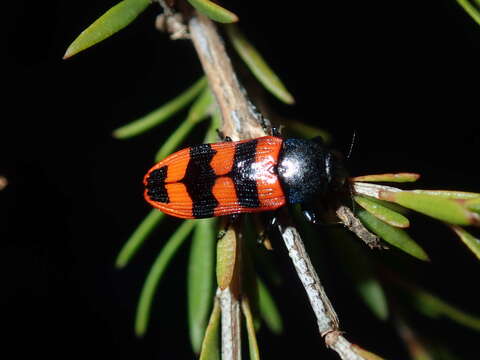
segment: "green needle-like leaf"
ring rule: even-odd
[[[217,245],[217,250],[216,273],[218,287],[223,290],[229,286],[233,276],[237,260],[237,238],[236,232],[230,227],[222,238],[218,240]]]
[[[387,173],[385,174],[379,174],[359,176],[351,178],[352,181],[373,182],[415,182],[421,175],[414,173]]]
[[[268,289],[264,283],[257,276],[258,292],[258,303],[260,315],[265,322],[270,331],[275,334],[280,334],[283,330],[283,322],[280,313],[274,300]]]
[[[151,4],[151,0],[123,0],[111,8],[81,33],[69,46],[63,58],[66,59],[100,42],[104,40],[125,27],[129,24],[141,13],[145,10],[147,6]]]
[[[174,254],[176,253],[180,246],[187,238],[196,223],[192,220],[185,220],[182,224],[170,238],[160,252],[150,270],[142,289],[138,304],[135,325],[135,332],[138,337],[143,336],[145,333],[147,328],[151,306],[156,288],[162,276]]]
[[[220,360],[219,330],[221,312],[218,300],[215,299],[213,308],[205,334],[202,345],[201,349],[200,360]]]
[[[480,10],[477,8],[467,0],[457,0],[457,1],[462,8],[480,25]],[[480,7],[479,1],[475,0],[478,6]]]
[[[246,64],[250,70],[263,86],[281,101],[288,104],[294,104],[294,98],[288,91],[280,79],[269,66],[257,50],[253,47],[239,30],[237,26],[233,24],[226,26],[228,35],[233,46],[239,55]]]
[[[403,230],[389,225],[375,217],[365,210],[360,210],[357,214],[359,218],[366,227],[387,242],[405,252],[421,260],[425,261],[429,260],[428,256],[422,248]]]
[[[384,320],[388,317],[388,308],[384,291],[377,279],[370,277],[365,279],[357,284],[358,291],[364,301],[371,310],[379,319]]]
[[[213,2],[208,0],[188,0],[188,2],[200,12],[204,14],[211,19],[221,23],[231,23],[236,22],[239,20],[237,15]]]
[[[428,292],[418,288],[412,288],[410,291],[412,297],[413,303],[419,311],[428,316],[433,318],[437,318],[443,316],[448,318],[462,325],[477,331],[480,331],[480,317],[465,312],[447,303],[439,298]]]
[[[390,225],[395,227],[406,228],[410,225],[408,219],[402,215],[388,208],[381,205],[377,202],[372,201],[365,197],[358,196],[354,196],[354,200],[371,214]]]
[[[188,314],[189,322],[190,338],[194,352],[199,353],[200,351],[211,307],[211,303],[213,298],[215,259],[214,250],[215,252],[216,235],[214,231],[215,218],[196,220],[196,226],[191,245],[189,263],[187,275]]]
[[[202,77],[189,88],[181,94],[152,112],[136,120],[117,129],[113,133],[114,138],[125,139],[139,135],[164,122],[172,117],[176,113],[186,106],[208,85],[205,77]]]
[[[385,293],[381,284],[376,277],[373,265],[372,260],[357,241],[351,241],[351,235],[337,229],[330,229],[329,233],[331,233],[333,239],[332,243],[340,261],[340,264],[345,268],[345,272],[353,281],[360,296],[370,310],[381,320],[386,320],[389,312]]]
[[[468,200],[467,199],[464,203],[465,207],[469,209],[469,210],[477,213],[480,214],[480,197],[472,199]]]
[[[480,223],[478,215],[469,211],[461,202],[454,199],[445,198],[441,196],[433,195],[411,191],[402,191],[396,192],[382,191],[380,195],[381,199],[394,202],[408,208],[429,216],[452,224],[461,225],[479,225]]]
[[[166,156],[172,153],[187,136],[189,134],[196,124],[205,119],[209,114],[210,105],[212,105],[213,99],[210,89],[206,88],[199,98],[193,103],[186,120],[182,122],[178,128],[174,131],[164,143],[155,156],[155,161],[163,160]]]
[[[122,268],[126,266],[132,257],[140,247],[144,241],[161,221],[164,217],[165,214],[153,208],[146,217],[140,224],[127,241],[121,250],[118,255],[115,263],[117,268]]]
[[[221,116],[219,110],[216,108],[212,113],[210,125],[208,129],[204,139],[204,143],[213,143],[218,141],[218,135],[217,130],[220,129],[221,125]]]
[[[241,304],[242,310],[245,317],[249,346],[249,350],[250,360],[259,360],[260,358],[258,345],[256,337],[254,323],[252,313],[250,307],[249,301],[247,297],[242,297]]]
[[[480,193],[466,192],[462,191],[444,190],[413,190],[412,193],[432,195],[449,199],[465,200],[469,199],[480,198]]]
[[[409,211],[410,213],[410,210],[395,203],[387,201],[382,200],[372,197],[361,195],[361,196],[366,198],[371,202],[372,202],[376,203],[393,211],[404,215],[408,214]]]
[[[451,226],[451,227],[464,243],[476,256],[479,260],[480,258],[480,240],[469,233],[462,228],[458,226]]]
[[[354,344],[353,346],[352,346],[355,352],[360,355],[363,359],[368,360],[383,360],[385,359],[381,357]]]

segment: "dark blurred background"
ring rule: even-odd
[[[28,353],[46,354],[50,358],[82,358],[94,356],[121,359],[192,358],[186,327],[185,266],[186,250],[177,255],[158,291],[149,333],[142,341],[134,338],[133,325],[136,302],[146,273],[176,220],[170,220],[150,239],[124,271],[114,270],[115,256],[132,231],[150,209],[142,198],[141,180],[162,140],[175,126],[175,120],[143,136],[126,141],[112,139],[112,130],[150,111],[182,91],[201,75],[201,67],[189,41],[171,41],[152,26],[159,6],[152,6],[127,28],[110,39],[66,61],[61,59],[68,45],[86,27],[116,2],[103,0],[94,2],[11,2],[3,13],[7,36],[4,63],[4,112],[0,134],[0,174],[7,177],[9,184],[0,194],[1,230],[2,327],[9,334],[6,343],[21,358]],[[347,2],[294,3],[231,1],[224,4],[239,15],[242,29],[284,81],[298,102],[290,108],[267,96],[271,109],[284,118],[294,118],[326,129],[334,135],[338,149],[347,150],[354,130],[358,134],[349,166],[352,175],[394,171],[411,171],[423,174],[418,187],[479,191],[478,151],[480,143],[479,100],[480,28],[453,0],[409,1],[389,3],[383,1]],[[418,273],[418,281],[464,309],[477,312],[478,262],[443,224],[417,217],[413,234],[432,257],[432,265],[405,259]],[[286,332],[280,339],[261,331],[260,346],[266,359],[294,353],[335,359],[320,343],[311,310],[281,244],[276,244],[274,257],[286,281],[275,293],[285,318]],[[326,283],[349,339],[392,359],[406,358],[406,351],[389,326],[375,319],[353,293],[344,275],[338,274],[333,260]],[[466,359],[477,334],[447,321],[432,321],[419,318],[419,324],[450,344]]]

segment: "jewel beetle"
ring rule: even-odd
[[[318,197],[340,188],[345,182],[347,175],[340,155],[326,146],[318,139],[311,140],[270,136],[238,141],[226,141],[217,143],[196,145],[173,153],[152,167],[144,177],[145,192],[144,197],[149,204],[165,213],[179,218],[192,219],[275,210],[287,204],[306,204]]]

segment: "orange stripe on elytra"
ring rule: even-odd
[[[223,176],[216,179],[215,183],[212,189],[212,193],[215,198],[219,202],[214,212],[215,216],[219,216],[227,214],[236,213],[241,212],[241,208],[239,204],[233,180],[227,176]]]
[[[187,191],[185,184],[181,183],[171,183],[165,185],[168,193],[169,199],[169,203],[165,204],[165,212],[178,217],[187,218],[193,218],[192,211],[193,203]]]
[[[234,160],[235,150],[235,143],[231,142],[225,142],[219,143],[211,144],[211,148],[216,151],[216,153],[210,162],[210,165],[214,171],[217,176],[225,175],[231,172]]]
[[[145,183],[151,172],[164,166],[167,166],[167,175],[165,181],[167,183],[171,183],[179,181],[184,178],[190,157],[190,149],[186,148],[172,154],[168,156],[163,160],[154,165],[148,172],[145,177],[144,182]]]
[[[284,205],[285,203],[285,196],[279,180],[276,169],[277,167],[279,154],[282,146],[283,140],[277,137],[264,137],[258,139],[256,150],[255,164],[258,168],[256,175],[256,179],[258,196],[262,209],[274,209]]]
[[[190,159],[190,148],[187,148],[174,153],[169,156],[163,161],[163,165],[167,165],[167,176],[165,180],[166,183],[174,183],[179,181],[183,179],[185,175]]]

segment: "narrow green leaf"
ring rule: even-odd
[[[151,268],[143,286],[140,296],[136,315],[135,330],[136,335],[140,337],[144,335],[146,331],[149,319],[150,311],[155,291],[160,280],[170,261],[181,245],[187,238],[194,226],[195,222],[192,220],[185,220],[182,224],[170,238],[160,252]]]
[[[480,25],[480,10],[478,9],[472,4],[467,0],[456,0],[459,4],[472,18],[473,19]],[[478,6],[480,6],[479,2],[480,1],[476,0]]]
[[[357,203],[374,216],[390,225],[396,227],[404,228],[409,227],[409,220],[402,215],[388,208],[383,206],[376,202],[372,201],[365,197],[358,196],[354,196],[354,199]]]
[[[426,261],[430,260],[425,252],[404,230],[393,227],[378,219],[365,210],[359,210],[357,215],[364,225],[371,231],[390,244],[411,255],[421,260]]]
[[[368,360],[383,360],[385,359],[371,352],[366,350],[355,344],[352,345],[352,346],[355,352],[360,355],[363,359]]]
[[[480,198],[480,193],[466,192],[462,191],[444,190],[413,190],[412,192],[414,193],[431,195],[451,199],[465,200],[469,199]]]
[[[104,40],[125,27],[130,23],[151,4],[151,0],[123,0],[111,8],[81,33],[69,46],[63,58],[66,59],[100,42]]]
[[[458,226],[451,226],[451,227],[469,249],[475,254],[478,259],[480,259],[480,240],[469,233],[462,228]]]
[[[385,294],[381,284],[376,277],[373,265],[372,260],[357,241],[352,241],[351,235],[338,229],[329,229],[328,235],[331,235],[333,248],[336,252],[341,266],[345,269],[345,273],[353,280],[355,287],[361,298],[372,312],[381,320],[387,320],[389,311]]]
[[[258,301],[260,316],[265,322],[267,326],[273,334],[278,334],[282,333],[283,329],[283,322],[280,313],[276,304],[273,298],[268,289],[261,279],[257,277],[258,291]]]
[[[206,327],[213,297],[215,258],[214,253],[215,249],[216,237],[214,230],[215,218],[196,220],[196,226],[191,245],[189,263],[187,274],[188,315],[189,323],[190,339],[194,353],[199,353],[200,351]]]
[[[417,308],[421,312],[425,315],[433,318],[437,318],[443,316],[462,325],[477,331],[480,331],[480,317],[465,312],[451,305],[430,293],[419,288],[409,289],[412,296],[413,303]]]
[[[434,360],[426,346],[424,341],[411,327],[405,320],[402,313],[398,310],[395,315],[395,322],[396,328],[400,336],[404,342],[412,360]]]
[[[130,237],[122,248],[117,257],[115,264],[117,268],[121,268],[125,267],[133,256],[143,243],[144,241],[161,221],[164,217],[165,214],[153,208],[150,212],[140,224]]]
[[[175,98],[148,114],[136,120],[117,129],[113,133],[114,138],[125,139],[139,135],[159,125],[170,118],[176,113],[186,106],[208,85],[205,77],[202,77],[189,88]]]
[[[378,280],[373,277],[369,277],[358,283],[357,286],[359,292],[362,298],[367,305],[377,317],[381,320],[386,320],[388,316],[388,307],[383,289]]]
[[[204,139],[204,143],[213,143],[218,141],[218,135],[217,130],[220,128],[221,124],[221,116],[219,111],[216,107],[212,112],[211,120],[210,125],[208,129]]]
[[[221,313],[219,303],[217,299],[215,299],[213,308],[205,334],[202,345],[201,350],[200,356],[199,360],[221,360],[220,354],[219,333],[220,321],[220,317]]]
[[[196,124],[205,119],[209,114],[209,109],[213,102],[213,98],[209,88],[207,88],[193,104],[190,110],[186,120],[182,122],[179,126],[168,138],[156,154],[155,159],[157,161],[163,160],[166,156],[172,153],[187,136],[189,134]]]
[[[464,206],[468,208],[469,210],[480,214],[480,197],[472,199],[464,201]]]
[[[218,240],[217,245],[217,251],[216,274],[218,287],[223,290],[229,286],[232,279],[235,268],[237,257],[237,237],[236,233],[233,228],[229,228],[225,234],[222,238]]]
[[[382,191],[379,196],[383,200],[392,201],[405,207],[429,216],[452,224],[463,225],[468,225],[477,224],[479,220],[477,215],[467,210],[461,202],[440,196],[410,191],[404,191],[394,192]]]
[[[420,176],[420,174],[412,173],[387,173],[383,174],[378,174],[359,176],[351,178],[352,181],[377,182],[415,182]]]
[[[370,201],[376,203],[393,211],[404,215],[408,214],[409,211],[410,213],[410,210],[402,206],[392,202],[387,201],[364,195],[359,195],[361,196],[368,199]]]
[[[331,143],[332,139],[331,134],[326,131],[310,125],[304,123],[300,121],[293,120],[289,120],[286,125],[290,129],[294,132],[299,134],[306,138],[321,137],[326,144]]]
[[[259,360],[260,358],[258,345],[256,337],[254,324],[252,314],[250,307],[249,301],[247,297],[242,297],[241,304],[242,310],[245,317],[248,339],[250,360]]]
[[[237,15],[213,2],[208,0],[188,0],[188,2],[200,12],[204,14],[211,19],[218,22],[223,23],[231,23],[236,22],[239,20]]]
[[[249,42],[240,31],[236,25],[233,24],[226,26],[227,33],[233,46],[239,55],[246,64],[250,70],[263,86],[281,101],[288,104],[293,104],[294,100],[293,96],[288,91],[280,79],[269,66],[257,50]]]

